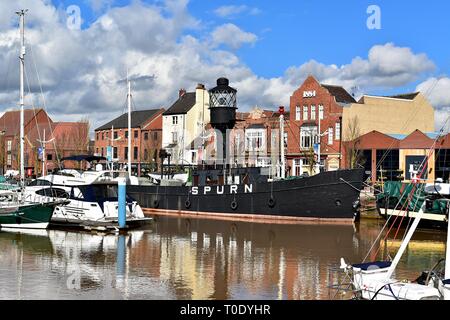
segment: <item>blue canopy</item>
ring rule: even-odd
[[[61,161],[67,160],[72,161],[83,161],[83,160],[88,162],[95,161],[107,160],[106,157],[90,155],[74,155],[76,156],[71,156],[62,158]]]

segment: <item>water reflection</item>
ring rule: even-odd
[[[329,299],[328,285],[333,282],[333,268],[342,256],[351,262],[360,262],[377,236],[381,226],[379,222],[366,221],[356,225],[275,225],[193,219],[159,218],[150,228],[123,235],[105,235],[56,231],[0,232],[0,299]],[[427,269],[445,254],[445,234],[419,232],[413,240],[399,266],[398,275],[412,279],[423,269]],[[400,241],[380,240],[381,253],[394,252]]]

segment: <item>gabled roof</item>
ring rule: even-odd
[[[6,111],[0,119],[0,131],[5,131],[5,136],[14,136],[20,134],[20,111]],[[40,111],[46,112],[42,109],[38,109],[34,110],[32,109],[24,110],[24,123],[25,127]]]
[[[195,105],[196,101],[196,93],[194,92],[188,92],[179,97],[177,101],[173,103],[171,107],[166,111],[162,114],[165,115],[170,115],[185,114]]]
[[[153,109],[149,110],[131,111],[131,127],[134,128],[141,127],[147,120],[151,118],[158,113],[162,109]],[[115,129],[119,129],[128,128],[128,113],[126,113],[100,127],[99,127],[94,131],[102,130],[106,130],[111,129],[113,125]]]
[[[356,101],[353,96],[350,95],[343,87],[330,85],[321,84],[321,86],[328,90],[332,96],[334,96],[336,100],[336,102],[341,103],[356,103]]]

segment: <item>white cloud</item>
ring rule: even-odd
[[[446,77],[437,78],[431,77],[417,86],[416,90],[422,92],[432,105],[435,109],[435,126],[436,130],[440,130],[450,115],[450,78]],[[447,131],[449,125],[447,122]]]
[[[340,66],[332,65],[325,65],[314,60],[312,60],[298,67],[291,67],[286,72],[286,76],[291,82],[296,83],[303,79],[309,74],[313,74],[321,81],[332,84],[342,85],[347,88],[354,86],[358,86],[369,90],[375,88],[385,88],[400,87],[418,79],[425,73],[433,71],[435,67],[433,62],[424,54],[414,54],[410,48],[402,47],[398,47],[391,43],[383,45],[376,45],[370,49],[367,60],[360,57],[354,58],[350,64]]]
[[[219,7],[213,11],[219,17],[232,19],[239,15],[239,14],[246,13],[250,15],[257,15],[261,13],[261,10],[255,7],[250,7],[246,5],[227,5]]]
[[[253,44],[259,39],[255,34],[248,32],[242,30],[234,24],[229,23],[217,27],[212,33],[212,41],[214,45],[218,45],[223,44],[228,45],[231,49],[236,49],[240,48],[244,44]]]
[[[30,8],[27,18],[26,36],[28,51],[26,58],[27,74],[34,94],[26,96],[28,105],[33,99],[38,105],[42,105],[42,99],[38,96],[39,87],[31,57],[35,60],[43,87],[47,110],[55,120],[77,120],[86,115],[92,120],[92,128],[96,128],[125,111],[126,87],[123,82],[128,67],[132,79],[134,105],[138,109],[164,107],[169,107],[177,97],[179,88],[194,89],[197,83],[203,83],[208,87],[213,87],[217,78],[224,76],[229,78],[232,86],[238,89],[239,110],[247,110],[256,104],[265,108],[274,108],[280,105],[289,106],[289,96],[311,72],[321,82],[342,85],[348,89],[358,84],[364,92],[375,88],[389,88],[402,86],[416,80],[433,69],[434,65],[425,54],[416,54],[408,48],[401,48],[391,44],[375,46],[369,51],[367,58],[356,57],[346,65],[328,65],[312,60],[298,66],[292,66],[278,77],[266,78],[258,76],[232,51],[227,50],[226,46],[235,49],[245,44],[254,44],[258,39],[257,35],[242,30],[234,24],[225,24],[213,30],[202,30],[210,35],[191,36],[187,31],[199,27],[200,22],[191,16],[187,8],[188,0],[167,0],[156,5],[148,5],[136,0],[126,7],[109,8],[93,24],[82,30],[69,30],[66,26],[65,11],[54,7],[49,0],[22,0],[19,6]],[[0,7],[0,110],[17,106],[18,72],[18,41],[17,18],[14,13],[18,4],[11,1],[1,1]]]

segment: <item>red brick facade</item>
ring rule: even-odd
[[[336,95],[335,88],[342,92],[342,87],[322,86],[314,77],[309,76],[301,86],[294,92],[290,98],[290,113],[289,124],[286,129],[288,136],[288,149],[287,154],[288,166],[292,168],[291,173],[297,175],[305,170],[305,163],[310,163],[312,159],[311,150],[312,146],[311,142],[318,143],[317,135],[319,124],[319,115],[323,112],[323,117],[320,117],[320,130],[323,135],[320,140],[321,160],[327,170],[339,169],[339,156],[342,151],[340,148],[341,120],[343,107],[336,100],[336,96],[330,93],[331,88]],[[316,136],[314,142],[306,137],[302,138],[301,131],[304,130],[304,135],[307,136],[308,128],[311,134]],[[302,160],[304,168],[295,170],[294,165],[294,160]]]
[[[88,142],[88,124],[83,122],[54,122],[43,109],[38,109],[34,110],[24,110],[24,132],[25,136],[24,151],[24,163],[26,172],[26,176],[42,174],[42,159],[39,159],[38,150],[41,146],[40,140],[49,140],[53,138],[55,140],[46,144],[46,149],[47,169],[52,170],[58,166],[58,158],[82,152],[86,153]],[[8,111],[0,119],[0,132],[4,132],[0,137],[0,146],[3,151],[0,155],[0,161],[1,169],[5,170],[19,170],[20,136],[20,111]],[[68,129],[71,133],[66,133]]]
[[[158,155],[159,151],[162,147],[162,114],[165,110],[162,109],[150,118],[145,120],[140,126],[131,128],[131,160],[133,171],[140,173],[143,167],[156,170],[160,163]],[[107,157],[107,147],[113,145],[114,149],[113,154],[113,158],[119,162],[119,168],[123,169],[128,162],[126,151],[128,147],[128,140],[126,134],[128,134],[128,128],[114,128],[114,133],[112,133],[112,128],[103,130],[96,130],[95,135],[94,154]],[[111,142],[111,134],[113,141]],[[151,165],[155,168],[150,168]]]

